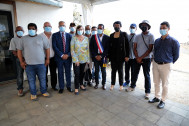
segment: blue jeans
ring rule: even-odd
[[[20,62],[18,58],[16,58],[16,64],[17,78],[17,90],[23,89],[23,73],[24,71],[20,64]]]
[[[140,67],[142,66],[143,68],[143,72],[145,79],[145,93],[150,93],[151,88],[151,84],[150,73],[151,60],[149,57],[148,59],[144,59],[141,61],[144,63],[140,63],[142,64],[137,63],[136,59],[134,62],[134,67],[135,67],[134,69],[133,80],[131,80],[131,86],[129,87],[134,88],[136,87],[136,83],[138,78],[138,75],[140,71]]]
[[[44,64],[40,64],[36,65],[27,65],[26,68],[26,72],[28,80],[30,91],[32,95],[36,95],[37,94],[36,87],[36,76],[37,74],[40,84],[40,90],[42,94],[46,93],[47,92],[46,83],[46,68]]]

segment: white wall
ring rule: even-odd
[[[67,27],[66,31],[70,32],[69,31],[69,25],[73,20],[73,3],[65,2],[63,2],[63,8],[54,7],[45,5],[34,4],[22,2],[16,2],[17,17],[18,21],[18,25],[20,25],[24,28],[25,32],[25,35],[28,34],[27,25],[30,23],[36,23],[36,24],[38,28],[38,33],[44,32],[43,31],[43,23],[47,21],[51,23],[52,27],[52,32],[57,32],[58,30],[58,22],[62,20],[66,22]]]

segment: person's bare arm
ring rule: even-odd
[[[50,59],[50,48],[49,48],[45,50],[46,56],[45,62],[45,66],[49,65],[50,61],[49,57]]]
[[[17,51],[14,50],[12,51],[13,55],[17,57]]]
[[[25,69],[26,65],[26,63],[23,58],[22,51],[23,50],[17,50],[17,55],[19,59],[21,67],[24,69]]]
[[[142,59],[149,55],[152,51],[153,47],[153,44],[151,44],[150,43],[149,48],[140,58],[142,58]]]

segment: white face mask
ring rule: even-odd
[[[131,27],[130,32],[132,34],[134,34],[136,31],[136,29],[132,29]]]

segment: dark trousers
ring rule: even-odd
[[[85,72],[85,76],[84,74],[85,81],[90,82],[92,78],[92,75],[91,70],[89,66],[89,64],[85,64],[88,65],[88,68]]]
[[[53,56],[51,59],[50,57],[50,61],[49,65],[50,71],[51,83],[51,87],[54,88],[56,87],[57,81],[57,72],[56,74],[57,65]],[[48,86],[48,75],[47,77],[48,71],[48,65],[46,68],[46,82]]]
[[[71,66],[72,60],[70,59],[66,59],[68,60],[61,61],[57,61],[58,73],[59,88],[62,89],[64,89],[64,70],[65,68],[66,82],[66,87],[71,87]]]
[[[20,64],[20,62],[18,58],[16,58],[16,64],[17,78],[17,90],[23,89],[23,73],[24,71]]]
[[[80,63],[80,65],[79,66],[75,66],[75,63],[73,63],[73,67],[75,76],[74,79],[75,89],[79,89],[79,86],[83,85],[84,70],[86,63]]]
[[[94,60],[95,72],[95,80],[96,84],[99,84],[99,68],[101,68],[102,78],[102,85],[105,85],[106,83],[106,67],[103,67],[103,61],[100,61]]]
[[[134,70],[134,59],[129,59],[129,61],[127,62],[125,62],[125,79],[126,83],[130,83],[130,69],[131,71],[131,82],[133,80]]]
[[[116,74],[118,70],[119,78],[119,83],[121,87],[123,84],[123,63],[125,62],[118,62],[112,61],[111,64],[111,70],[112,68],[111,75],[111,84],[114,85],[115,85],[116,78]]]
[[[143,69],[143,73],[145,78],[145,93],[150,93],[151,88],[151,84],[150,73],[151,59],[149,58],[147,59],[143,59],[142,62],[144,62],[140,64],[136,62],[138,61],[134,60],[134,65],[135,69],[134,70],[133,81],[131,81],[131,88],[135,88],[136,87],[136,83],[138,78],[138,75],[140,71],[140,69],[141,65]]]

